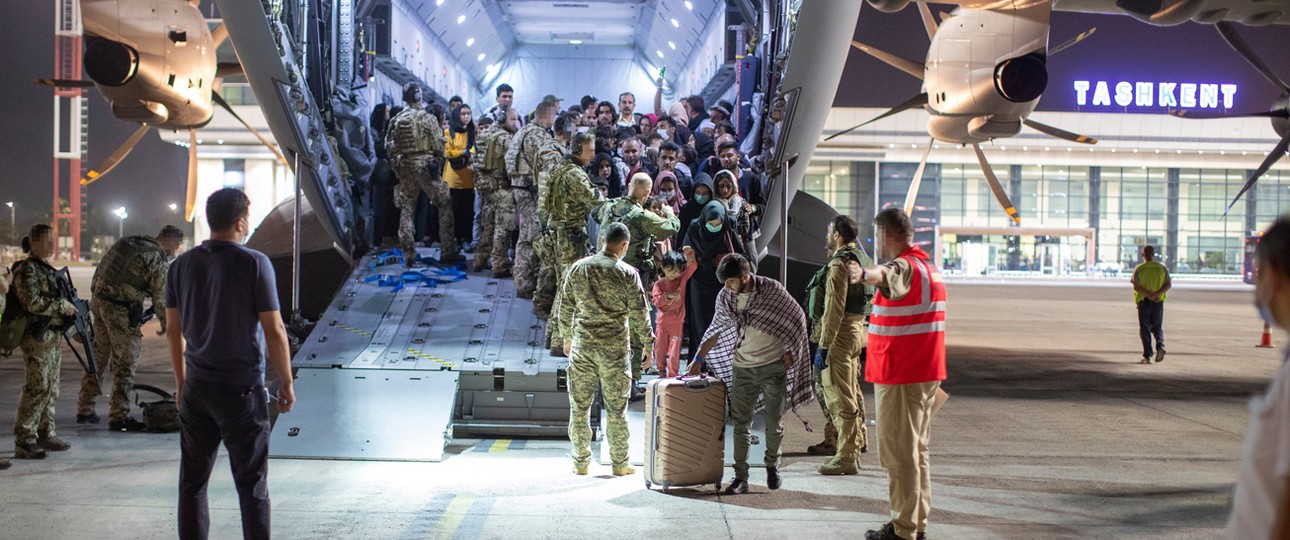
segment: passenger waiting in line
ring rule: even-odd
[[[679,214],[681,225],[677,238],[683,243],[686,238],[689,225],[700,216],[707,204],[712,201],[714,192],[712,179],[706,175],[700,173],[696,179],[696,183],[692,193],[683,194],[686,199]]]
[[[662,277],[654,284],[651,295],[654,307],[658,309],[655,325],[655,336],[654,357],[656,368],[660,376],[675,377],[679,375],[679,361],[685,323],[686,288],[690,279],[698,268],[693,249],[688,247],[682,252],[670,251],[664,254],[661,265]]]
[[[654,126],[657,121],[657,117],[653,113],[640,115],[636,125],[638,134],[643,135],[653,132],[655,130]]]
[[[653,187],[652,195],[661,198],[667,205],[672,207],[673,213],[680,217],[682,208],[686,204],[686,200],[679,187],[676,176],[672,171],[666,170],[660,170],[655,180]]]
[[[618,108],[619,116],[615,124],[620,127],[627,127],[635,129],[637,126],[637,116],[634,111],[635,109],[635,95],[629,92],[624,92],[619,97],[619,101]]]
[[[596,126],[605,126],[614,127],[618,114],[613,104],[607,101],[600,101],[596,107]]]
[[[1162,264],[1155,261],[1155,248],[1151,246],[1142,247],[1141,255],[1144,262],[1135,267],[1131,278],[1138,315],[1139,331],[1144,353],[1140,363],[1146,364],[1162,362],[1166,353],[1163,332],[1163,316],[1166,294],[1171,288],[1172,284],[1168,269]],[[1152,344],[1153,336],[1155,340],[1154,359]]]
[[[449,127],[445,134],[446,142],[445,152],[446,158],[443,173],[443,177],[449,188],[453,219],[453,233],[457,244],[463,251],[473,251],[473,246],[475,210],[474,173],[472,158],[475,151],[477,130],[469,106],[462,104],[453,109],[449,116]]]
[[[699,268],[691,280],[688,300],[690,307],[687,317],[691,346],[696,349],[700,338],[713,320],[718,295],[723,287],[717,276],[717,266],[726,255],[733,253],[744,255],[743,243],[736,237],[734,221],[726,215],[724,204],[712,200],[704,207],[700,216],[692,221],[681,246],[694,249]]]

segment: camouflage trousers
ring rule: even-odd
[[[93,315],[94,351],[98,364],[98,373],[94,375],[86,373],[82,377],[78,399],[77,415],[88,415],[95,411],[96,398],[102,394],[102,381],[110,371],[112,379],[109,410],[109,422],[122,422],[129,416],[130,408],[129,393],[132,388],[139,355],[142,334],[139,329],[129,327],[127,308],[108,302],[95,299],[90,305]]]
[[[512,193],[515,206],[515,217],[518,230],[518,240],[515,250],[515,256],[513,273],[518,297],[531,298],[536,288],[537,269],[538,263],[533,244],[538,235],[537,210],[537,201],[536,194],[524,188],[512,188]]]
[[[571,443],[571,452],[576,465],[586,465],[590,462],[592,437],[589,420],[589,414],[597,388],[601,390],[604,402],[604,410],[607,417],[605,431],[609,442],[612,465],[615,469],[628,466],[629,429],[627,425],[626,412],[631,382],[626,363],[628,352],[619,345],[611,347],[593,347],[576,344],[572,348],[568,371],[568,390],[570,402],[569,436]]]
[[[573,263],[586,256],[587,248],[587,234],[585,229],[556,229],[545,233],[537,244],[540,264],[536,289],[533,298],[533,311],[539,318],[546,319],[559,308],[561,283],[566,271]],[[553,346],[561,342],[558,335],[558,329],[552,324],[547,324],[547,336]]]
[[[490,261],[492,253],[493,233],[495,222],[495,207],[490,198],[490,193],[479,189],[480,182],[477,178],[475,196],[480,205],[475,217],[475,236],[477,244],[474,248],[471,270],[478,271],[491,266]]]
[[[493,223],[491,229],[491,264],[494,272],[511,271],[511,260],[508,253],[511,242],[511,235],[517,230],[516,207],[515,197],[509,188],[492,192],[489,196],[493,214]]]
[[[60,333],[47,330],[44,340],[38,340],[29,335],[24,337],[20,345],[25,359],[25,383],[21,391],[14,428],[15,443],[25,445],[34,444],[37,439],[56,436],[55,421],[55,406],[59,393],[61,358]]]
[[[454,232],[454,219],[449,191],[447,186],[440,176],[441,167],[434,166],[434,161],[429,157],[402,157],[395,160],[393,167],[398,183],[395,193],[395,204],[400,209],[399,236],[400,247],[405,254],[415,254],[415,220],[418,191],[424,191],[430,202],[438,208],[439,233],[441,246],[441,256],[456,257],[458,253]]]

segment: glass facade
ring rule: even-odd
[[[979,264],[971,263],[972,253],[985,253],[990,269],[1069,273],[1096,271],[1112,273],[1132,268],[1139,260],[1141,246],[1155,245],[1162,261],[1177,273],[1241,274],[1246,237],[1254,231],[1264,229],[1290,208],[1290,173],[1270,170],[1250,192],[1228,210],[1250,171],[1242,169],[1218,169],[1036,165],[995,165],[996,175],[1018,209],[1025,228],[1093,229],[1096,247],[1094,264],[1086,260],[1086,240],[1081,236],[1006,235],[1012,223],[996,201],[982,172],[975,165],[927,164],[915,204],[916,243],[928,246],[936,242],[937,228],[998,228],[1000,235],[949,235],[939,239],[946,271],[974,271]],[[880,208],[902,205],[918,164],[835,161],[815,161],[809,168],[802,188],[863,223]]]

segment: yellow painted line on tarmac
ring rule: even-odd
[[[423,352],[415,349],[409,348],[408,353],[425,359],[434,361],[450,369],[457,367],[451,362],[443,359]]]
[[[509,449],[509,447],[513,440],[507,439],[500,439],[495,441],[492,445],[489,450],[490,453],[497,453],[504,452]]]
[[[458,529],[465,518],[467,513],[475,499],[475,495],[470,495],[462,494],[455,497],[449,504],[444,511],[440,520],[436,526],[432,538],[441,539],[452,539],[456,534]]]

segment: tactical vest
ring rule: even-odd
[[[391,141],[394,145],[386,147],[387,152],[392,158],[405,155],[425,154],[431,152],[430,134],[424,132],[419,116],[430,114],[423,109],[408,107],[402,111],[391,120],[387,129],[387,141]],[[428,123],[433,124],[433,119]]]
[[[160,245],[152,238],[141,236],[131,236],[120,239],[112,248],[108,250],[95,273],[95,282],[105,282],[115,285],[128,285],[140,293],[151,295],[158,295],[162,291],[151,291],[150,281],[144,276],[137,275],[131,271],[131,261],[146,254],[154,252],[164,260],[164,252]]]
[[[633,226],[634,219],[642,212],[647,211],[628,195],[613,200],[605,207],[604,214],[601,224],[602,230],[607,228],[609,224],[617,222],[627,226],[631,235],[629,248],[623,259],[637,267],[653,267],[652,249],[654,244],[654,236],[645,234],[640,227]]]
[[[533,132],[540,131],[541,127],[534,124],[529,124],[519,131],[512,140],[512,147],[507,150],[506,170],[513,178],[522,177],[530,177],[533,173],[534,165],[531,158],[526,151],[525,142],[536,134]],[[515,158],[510,158],[513,153]]]
[[[576,215],[567,200],[567,195],[571,188],[571,183],[581,171],[581,165],[567,160],[550,173],[550,181],[546,188],[546,196],[540,198],[540,209],[551,222],[558,222],[585,227],[587,215]],[[558,193],[562,196],[551,196]]]
[[[821,321],[824,316],[827,274],[830,265],[826,263],[811,279],[807,287],[807,314],[811,321],[816,322]],[[845,310],[847,314],[868,314],[871,309],[871,302],[875,289],[869,285],[861,286],[848,286]],[[840,250],[830,259],[830,263],[834,261],[841,261],[845,272],[845,262],[854,261],[862,266],[868,266],[871,262],[868,256],[858,248]]]

